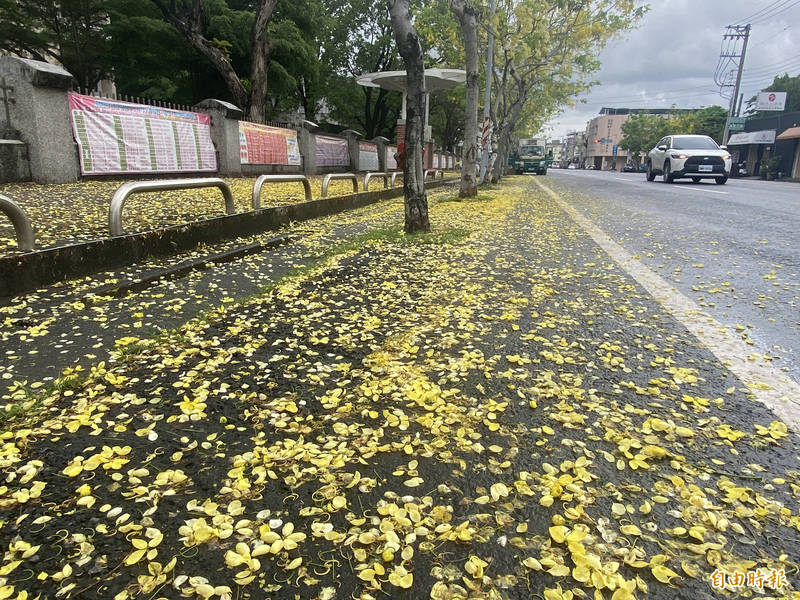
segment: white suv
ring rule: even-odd
[[[725,146],[719,146],[711,137],[703,135],[673,135],[662,138],[648,154],[646,176],[648,181],[653,181],[658,173],[662,175],[664,182],[669,183],[678,178],[691,178],[694,182],[698,182],[703,178],[714,178],[717,184],[725,184],[731,171],[731,157]]]

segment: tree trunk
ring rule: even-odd
[[[510,150],[510,142],[511,128],[507,127],[502,127],[498,132],[496,129],[498,147],[497,152],[498,157],[494,165],[491,178],[492,183],[497,183],[502,177],[505,171],[504,167],[508,162],[508,157]]]
[[[526,84],[525,80],[516,76],[512,73],[518,88],[519,94],[513,103],[505,119],[498,126],[499,133],[498,138],[498,158],[494,166],[492,177],[492,182],[496,183],[503,177],[508,161],[508,155],[510,152],[510,143],[512,134],[515,130],[528,96]]]
[[[387,5],[397,46],[405,64],[407,76],[407,100],[406,125],[404,142],[405,148],[404,177],[405,219],[405,233],[430,232],[430,227],[422,156],[423,136],[423,123],[425,111],[425,86],[423,56],[418,34],[412,25],[409,10],[409,0],[387,0]]]
[[[477,195],[477,187],[476,170],[478,147],[477,142],[478,134],[478,104],[479,88],[477,24],[480,15],[478,10],[470,5],[464,0],[450,0],[450,8],[459,21],[464,39],[466,58],[466,95],[464,141],[464,148],[462,160],[462,170],[459,197],[469,197]]]
[[[263,123],[265,119],[265,107],[267,100],[267,77],[270,59],[271,48],[268,35],[268,28],[277,0],[259,0],[258,9],[251,32],[251,71],[250,75],[251,87],[248,110],[246,112],[248,120],[258,123]]]
[[[251,89],[249,94],[226,53],[202,34],[203,12],[202,0],[192,0],[191,8],[183,5],[184,10],[179,12],[174,2],[167,2],[163,0],[154,0],[165,20],[178,30],[194,48],[210,61],[225,83],[233,100],[245,113],[249,120],[260,123],[264,122],[267,88],[267,74],[269,62],[270,47],[268,35],[268,28],[277,0],[259,0],[258,8],[251,33],[251,48],[252,62],[250,74]]]

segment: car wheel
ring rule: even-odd
[[[692,177],[692,181],[695,183],[699,183],[701,180],[701,178],[699,177]]]
[[[646,178],[648,182],[650,182],[654,181],[656,175],[653,171],[651,162],[647,162]]]
[[[717,185],[723,185],[727,182],[728,178],[727,174],[726,176],[716,178],[715,180]]]
[[[663,181],[669,184],[673,183],[673,177],[670,168],[670,164],[667,160],[664,164],[663,173]]]

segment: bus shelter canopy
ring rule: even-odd
[[[381,88],[392,91],[406,92],[406,71],[400,70],[369,73],[356,78],[357,83],[363,86]],[[459,69],[436,69],[425,69],[425,79],[426,91],[430,93],[454,87],[466,83],[466,71]]]

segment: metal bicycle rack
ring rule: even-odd
[[[369,172],[365,174],[364,185],[364,191],[368,191],[369,185],[370,180],[374,177],[379,177],[383,179],[384,189],[388,188],[392,173],[388,172]],[[392,187],[394,187],[393,180],[392,178]]]
[[[353,193],[358,193],[358,177],[353,173],[331,173],[324,176],[322,183],[322,196],[323,198],[327,197],[328,187],[330,181],[335,179],[340,180],[346,179],[352,181],[353,189]]]
[[[261,208],[261,194],[262,188],[265,183],[276,182],[301,182],[304,188],[306,201],[312,201],[312,195],[310,183],[306,176],[297,174],[287,174],[283,175],[262,175],[258,177],[254,183],[252,194],[252,207],[255,211]]]
[[[404,179],[404,173],[401,171],[396,171],[391,174],[391,188],[395,187],[396,180],[398,177]]]
[[[26,212],[15,202],[6,196],[0,194],[0,211],[8,216],[11,221],[14,228],[17,239],[17,244],[19,249],[24,252],[29,252],[34,249],[35,241],[34,235],[30,220]]]
[[[225,202],[226,214],[230,215],[235,213],[233,195],[227,183],[219,178],[198,178],[193,179],[179,179],[129,182],[119,187],[112,197],[109,209],[109,228],[111,236],[117,236],[125,234],[122,227],[122,210],[125,202],[129,196],[135,193],[216,187],[221,190]]]

